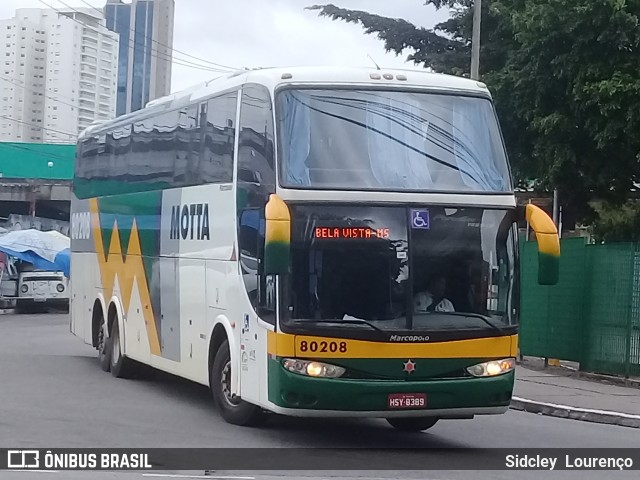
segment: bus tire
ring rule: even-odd
[[[225,421],[231,424],[242,426],[258,426],[263,423],[266,418],[265,412],[260,408],[242,400],[239,397],[231,396],[230,389],[231,360],[228,340],[225,340],[220,346],[214,358],[211,369],[210,380],[210,385],[214,401],[219,409],[221,415]]]
[[[97,345],[99,363],[102,370],[106,372],[109,372],[111,368],[111,355],[112,349],[110,341],[110,337],[108,337],[106,333],[107,329],[106,323],[101,320],[100,329],[98,333],[98,347]]]
[[[132,378],[135,374],[135,366],[134,361],[124,356],[121,351],[120,342],[119,326],[117,318],[114,318],[111,330],[111,334],[109,338],[110,362],[110,370],[112,375],[117,378]]]
[[[386,418],[387,422],[397,430],[405,432],[419,432],[424,431],[434,426],[438,422],[439,418],[429,417],[405,417],[403,418]]]

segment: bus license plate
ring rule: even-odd
[[[426,408],[426,394],[422,393],[397,393],[388,395],[388,408],[395,409],[415,409]]]

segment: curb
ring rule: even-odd
[[[634,388],[640,388],[640,380],[633,379],[629,378],[619,377],[611,375],[594,373],[581,371],[574,368],[568,366],[562,365],[562,368],[575,372],[578,378],[581,378],[579,377],[595,380],[606,382],[617,385],[622,386]]]
[[[548,416],[584,421],[588,422],[622,426],[634,428],[640,428],[640,415],[635,415],[617,412],[587,409],[569,406],[535,401],[517,397],[512,397],[510,409]]]

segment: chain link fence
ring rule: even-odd
[[[561,241],[560,280],[556,286],[542,286],[537,284],[537,246],[535,242],[521,242],[521,321],[520,344],[521,354],[579,362],[581,370],[600,373],[629,376],[640,375],[640,245],[627,243],[596,245],[587,244],[583,238],[570,238]]]

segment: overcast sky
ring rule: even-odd
[[[373,65],[366,55],[371,55],[380,66],[414,68],[412,63],[404,63],[408,52],[400,57],[385,52],[381,41],[370,35],[365,35],[360,26],[318,17],[317,12],[304,10],[306,6],[324,2],[317,0],[176,0],[174,49],[227,66],[240,67],[308,65]],[[424,0],[333,0],[329,2],[341,7],[363,10],[387,16],[405,19],[415,24],[429,28],[448,17],[448,13],[443,10],[438,12],[431,6],[424,6]],[[12,18],[16,9],[24,7],[47,8],[45,3],[57,8],[66,8],[61,1],[74,8],[93,6],[102,8],[107,0],[26,0],[0,0],[0,19]],[[214,72],[173,64],[172,90],[177,91],[219,75]],[[199,61],[174,52],[174,58],[195,63]]]

